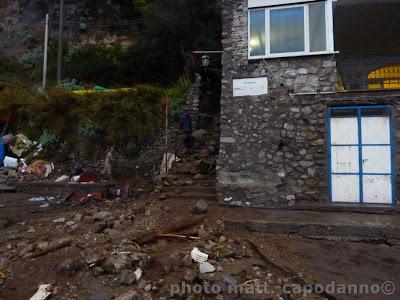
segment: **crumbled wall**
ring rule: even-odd
[[[218,193],[220,201],[226,204],[253,206],[281,206],[300,201],[327,201],[327,184],[325,134],[325,111],[326,105],[321,102],[321,96],[295,96],[289,94],[296,93],[331,92],[336,90],[336,63],[333,55],[284,58],[278,59],[248,60],[248,40],[247,1],[239,0],[225,0],[223,7],[223,45],[224,51],[222,59],[223,70],[221,104],[221,128],[220,151],[217,170],[218,178]],[[268,76],[269,90],[267,95],[257,96],[233,97],[233,79],[259,77]]]

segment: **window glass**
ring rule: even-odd
[[[304,7],[292,7],[294,8],[278,9],[274,9],[270,11],[270,53],[301,52],[305,51],[304,32]]]
[[[250,56],[258,56],[265,55],[265,47],[266,43],[265,30],[265,10],[256,10],[250,12],[250,39],[249,44]]]
[[[309,24],[310,46],[310,52],[325,51],[326,49],[326,30],[325,7],[325,3],[318,3],[314,4],[309,4]]]

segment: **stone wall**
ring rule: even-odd
[[[280,59],[248,60],[248,41],[247,0],[225,0],[223,7],[223,45],[224,51],[222,59],[223,71],[221,103],[221,128],[220,151],[217,170],[218,178],[218,194],[221,202],[233,205],[258,206],[281,206],[300,201],[327,201],[327,184],[325,134],[325,111],[326,105],[321,102],[322,95],[312,96],[295,96],[296,93],[334,92],[336,88],[336,63],[333,55],[284,58]],[[247,97],[233,97],[233,79],[257,77],[268,76],[269,90],[268,95]]]

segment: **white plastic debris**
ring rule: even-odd
[[[59,177],[54,181],[57,183],[64,182],[68,182],[69,180],[69,176],[65,175],[63,175]]]
[[[10,156],[5,156],[3,163],[5,168],[16,169],[18,168],[18,160],[16,158],[8,157]]]
[[[160,174],[163,174],[168,173],[168,172],[171,168],[173,163],[175,162],[179,162],[180,160],[175,154],[171,153],[164,153],[162,162],[160,170]]]
[[[54,171],[55,168],[53,163],[49,164],[47,164],[45,165],[46,169],[45,173],[45,177],[48,178],[50,174]]]
[[[134,273],[136,277],[137,282],[141,277],[143,273],[142,269],[140,268],[138,268]]]
[[[48,298],[51,295],[52,291],[52,285],[50,284],[43,284],[41,285],[40,285],[37,291],[30,299],[31,300],[44,300]]]
[[[71,178],[71,182],[79,182],[80,176],[81,175],[75,175],[77,176],[74,176]]]
[[[199,263],[199,269],[201,274],[210,273],[211,273],[215,272],[216,268],[211,264],[208,262],[203,262]]]
[[[194,247],[191,253],[191,256],[194,261],[199,263],[206,262],[208,259],[208,254],[206,254],[202,252],[196,247]]]
[[[228,202],[232,201],[233,197],[228,197],[224,198],[225,203],[226,202]]]

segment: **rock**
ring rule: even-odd
[[[184,280],[187,282],[192,283],[195,279],[197,276],[195,272],[193,270],[188,268],[188,270],[187,268],[184,274]]]
[[[194,207],[193,210],[196,213],[201,214],[205,214],[207,211],[208,206],[207,202],[201,199],[196,202]]]
[[[203,144],[207,141],[208,136],[208,132],[204,129],[199,129],[194,131],[193,132],[193,136],[198,143]]]
[[[137,279],[136,276],[135,272],[131,270],[123,270],[119,275],[117,279],[119,283],[123,284],[124,285],[129,285],[133,284],[136,280]]]
[[[236,279],[232,276],[227,274],[222,274],[221,277],[222,282],[228,285],[228,286],[232,286],[234,287],[238,285],[238,283]]]
[[[194,181],[192,180],[186,180],[185,183],[187,186],[192,186],[194,183]]]
[[[215,272],[216,268],[211,264],[208,262],[201,262],[203,263],[199,263],[199,269],[201,274],[207,273],[211,273]]]
[[[145,292],[147,293],[151,291],[152,289],[152,285],[151,284],[147,284],[144,288]]]
[[[71,226],[75,224],[75,222],[73,221],[69,221],[65,223],[67,227],[68,226]]]
[[[10,262],[9,258],[2,256],[0,256],[0,270],[4,271],[8,266]]]
[[[99,257],[96,255],[91,255],[93,256],[89,256],[85,258],[85,260],[86,264],[91,265],[96,265],[99,261],[100,263],[101,258],[100,260]]]
[[[184,266],[188,267],[192,266],[192,259],[190,255],[186,254],[183,258],[182,261]]]
[[[119,273],[121,270],[126,269],[130,269],[132,266],[132,262],[129,256],[125,254],[118,253],[118,254],[107,258],[104,264],[104,268],[106,272],[110,273],[115,274]]]
[[[237,253],[233,251],[228,251],[224,253],[219,256],[220,259],[231,258],[235,258],[237,255]]]
[[[98,223],[94,224],[92,231],[94,233],[102,233],[108,226],[107,227],[107,222],[100,222],[102,223]]]
[[[198,155],[200,156],[198,157],[203,157],[203,158],[211,156],[210,155],[210,150],[206,148],[204,149],[202,149]]]
[[[45,241],[41,241],[43,242],[39,242],[37,246],[37,249],[41,250],[45,249],[49,247],[49,242]]]
[[[102,221],[109,217],[111,214],[110,212],[106,211],[103,211],[99,212],[94,215],[93,216],[93,221]]]
[[[56,224],[64,224],[66,220],[65,218],[61,218],[53,220],[53,223]]]
[[[35,246],[33,244],[29,244],[22,248],[20,252],[19,251],[19,256],[22,257],[24,257],[28,254],[34,251],[35,250]]]
[[[180,163],[176,163],[174,166],[175,169],[177,174],[189,174],[193,168],[193,164],[190,162],[178,162]]]
[[[99,276],[103,274],[104,274],[104,269],[100,267],[95,267],[93,270],[93,275],[95,276]]]
[[[208,160],[203,159],[198,161],[197,160],[196,166],[200,174],[207,174],[210,172],[208,171],[212,169],[213,162],[208,161]]]
[[[226,237],[222,235],[221,237],[220,235],[219,242],[219,243],[223,243],[228,239]]]
[[[60,263],[56,268],[57,272],[65,274],[70,275],[77,273],[83,266],[83,262],[79,259],[73,258],[68,258]]]
[[[73,220],[73,221],[77,223],[81,221],[83,217],[84,216],[80,213],[78,213],[74,215]]]
[[[123,294],[122,294],[115,298],[115,300],[138,300],[142,299],[141,295],[136,291],[129,291]]]
[[[2,229],[6,228],[9,224],[10,223],[8,219],[6,218],[2,218],[4,219],[0,219],[0,229]]]
[[[206,179],[206,176],[202,174],[198,174],[194,175],[193,179],[196,180],[202,180]]]

